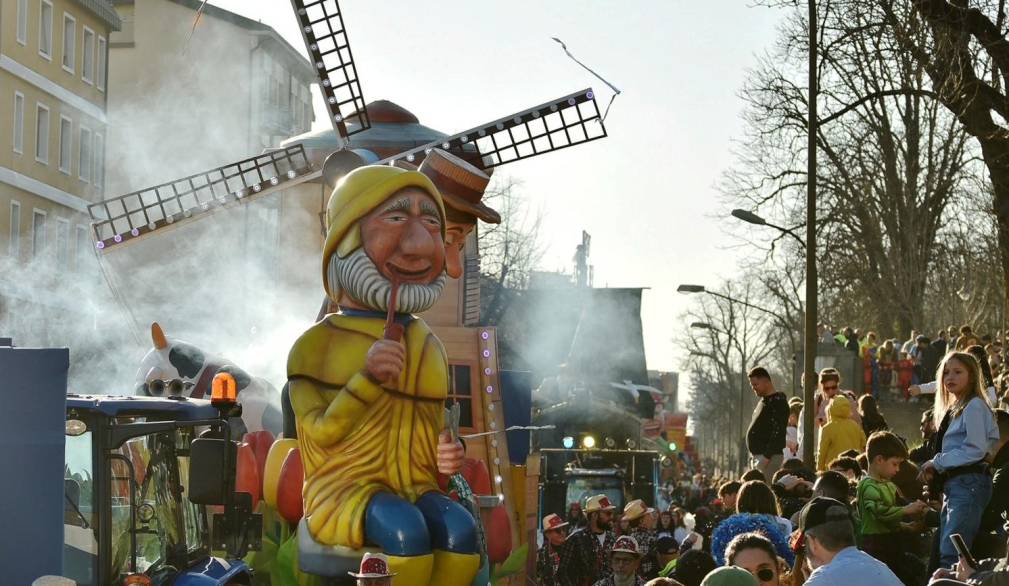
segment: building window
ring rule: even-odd
[[[82,79],[87,83],[92,84],[94,80],[94,62],[95,40],[95,35],[93,31],[86,26],[83,27],[82,58]]]
[[[16,258],[20,253],[20,233],[21,211],[21,206],[18,201],[12,200],[10,203],[9,248],[8,249],[9,255]]]
[[[63,29],[62,66],[64,70],[70,73],[74,72],[75,65],[76,45],[76,19],[68,13],[64,13],[63,18]]]
[[[93,183],[96,187],[100,187],[103,185],[104,175],[104,138],[102,134],[96,132],[94,135],[94,164]]]
[[[79,176],[82,181],[86,182],[90,182],[92,177],[91,173],[92,169],[93,161],[92,151],[93,147],[92,142],[92,133],[90,129],[82,126],[80,132],[79,169]]]
[[[17,22],[16,37],[18,43],[22,45],[26,45],[27,41],[28,15],[28,0],[17,0],[17,13],[16,18]]]
[[[449,393],[446,399],[446,407],[456,403],[460,404],[460,428],[472,428],[474,424],[473,417],[473,398],[471,384],[471,369],[469,365],[449,365]]]
[[[57,230],[57,257],[58,267],[65,268],[69,267],[70,243],[70,224],[68,220],[63,218],[57,218],[56,222]]]
[[[33,209],[32,254],[32,258],[37,259],[44,253],[46,242],[46,218],[47,214],[44,210]]]
[[[48,61],[52,61],[52,31],[53,7],[51,1],[47,0],[40,0],[39,46],[39,54]]]
[[[44,164],[48,164],[49,144],[49,108],[40,103],[37,105],[36,128],[36,152],[35,157],[37,161]]]
[[[107,58],[107,42],[104,37],[98,36],[98,64],[96,81],[98,89],[104,91],[106,80]]]
[[[59,170],[64,173],[69,175],[71,170],[72,142],[72,123],[71,119],[61,114],[60,119],[59,148]]]
[[[14,96],[13,125],[13,150],[19,154],[23,153],[24,112],[24,95],[19,92],[15,92]]]
[[[82,225],[77,225],[75,232],[76,268],[81,269],[86,266],[87,256],[90,251],[90,244],[87,227]]]

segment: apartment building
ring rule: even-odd
[[[201,0],[111,0],[124,24],[110,39],[110,157],[118,163],[108,171],[110,195],[118,195],[262,153],[288,137],[309,130],[314,119],[310,86],[316,80],[310,61],[269,26],[207,3],[197,21]]]
[[[78,269],[93,256],[86,205],[105,196],[106,178],[108,46],[111,32],[120,28],[120,19],[106,0],[3,0],[0,4],[0,260],[9,276],[14,269],[34,275]],[[16,287],[25,285],[24,279],[0,279],[0,326],[11,309],[11,299],[33,300],[33,293]]]

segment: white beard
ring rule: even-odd
[[[380,272],[377,267],[361,247],[342,259],[336,254],[331,255],[327,269],[327,281],[332,289],[337,288],[365,307],[379,311],[387,311],[391,289],[391,284]],[[440,297],[447,279],[447,274],[443,271],[434,281],[428,284],[400,284],[397,296],[396,311],[404,313],[418,313],[429,309]]]

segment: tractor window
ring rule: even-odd
[[[137,572],[150,572],[165,563],[168,558],[185,539],[179,505],[177,467],[175,463],[174,433],[162,433],[130,439],[117,452],[132,463],[132,480],[130,470],[122,460],[112,459],[112,544],[114,569],[119,575],[131,573],[131,534],[135,535],[136,545]]]
[[[81,586],[90,586],[95,585],[98,556],[98,544],[96,535],[99,509],[95,506],[94,497],[92,438],[92,432],[88,431],[78,436],[66,436],[65,448],[64,501],[64,534],[63,563],[65,575]]]

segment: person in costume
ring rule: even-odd
[[[470,513],[438,490],[438,474],[458,473],[463,457],[462,446],[443,431],[448,379],[446,351],[424,321],[411,314],[431,308],[445,284],[445,211],[440,193],[423,173],[385,166],[369,166],[354,170],[339,182],[327,206],[328,231],[323,254],[323,279],[328,296],[341,308],[307,330],[292,347],[287,365],[290,396],[305,474],[303,523],[316,544],[355,549],[375,545],[387,554],[395,585],[468,586],[480,567],[475,522]],[[394,322],[403,328],[402,341],[385,338],[384,330],[393,281],[399,284]]]

